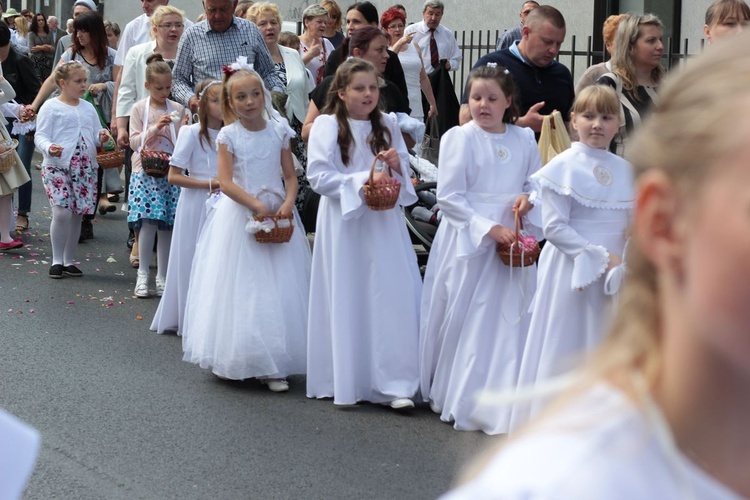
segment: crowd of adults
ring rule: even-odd
[[[442,23],[445,7],[439,0],[426,0],[420,21],[409,24],[404,6],[396,4],[380,14],[371,2],[355,2],[344,10],[333,0],[325,0],[307,7],[302,14],[302,34],[282,32],[282,17],[274,3],[227,0],[204,0],[204,12],[195,24],[165,0],[143,0],[143,13],[128,23],[121,32],[119,25],[103,19],[92,0],[75,0],[67,31],[60,29],[57,17],[8,8],[1,16],[11,30],[10,49],[6,48],[1,68],[16,92],[16,101],[26,106],[31,117],[57,89],[50,72],[57,64],[79,60],[89,71],[88,99],[98,107],[102,117],[125,152],[124,176],[116,170],[102,171],[98,211],[103,215],[115,210],[115,203],[127,195],[129,171],[128,117],[133,104],[146,96],[144,85],[146,58],[153,53],[161,54],[173,70],[172,97],[196,112],[198,103],[193,89],[199,80],[221,77],[222,66],[245,56],[273,92],[275,106],[285,115],[300,138],[293,143],[294,154],[304,170],[306,163],[306,140],[314,119],[324,110],[330,81],[340,63],[350,55],[366,59],[380,70],[385,80],[381,104],[385,110],[421,122],[439,118],[441,131],[469,120],[465,104],[459,114],[450,101],[456,99],[451,80],[462,63],[462,54],[453,32]],[[627,139],[657,98],[657,89],[663,77],[663,25],[656,16],[620,14],[609,17],[602,27],[606,49],[612,59],[589,68],[575,85],[570,71],[557,58],[566,35],[565,17],[558,9],[529,0],[521,5],[519,25],[508,28],[498,40],[497,50],[479,59],[475,66],[497,64],[506,68],[517,82],[520,117],[516,124],[540,131],[544,115],[560,109],[565,121],[576,93],[592,83],[611,85],[622,99],[621,129],[612,145],[612,152],[628,157]],[[707,10],[704,35],[709,43],[726,34],[741,30],[750,14],[743,0],[718,0]],[[33,131],[24,132],[22,118],[6,111],[8,129],[19,142],[18,153],[27,171],[32,172]],[[31,206],[31,181],[17,191],[15,229],[20,234],[28,229]],[[404,118],[400,123],[407,143],[419,154],[421,134]],[[302,174],[297,208],[303,209],[310,191]],[[86,217],[82,229],[82,240],[93,237],[92,217]],[[132,230],[128,245],[134,245],[131,260],[137,261],[138,250]],[[440,78],[448,78],[450,89],[440,85]]]

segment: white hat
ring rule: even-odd
[[[13,8],[9,8],[2,14],[2,18],[5,19],[15,17],[19,17],[20,15],[17,10]]]

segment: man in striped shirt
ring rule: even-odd
[[[249,63],[254,64],[254,68],[264,80],[267,89],[283,92],[285,87],[273,70],[274,66],[269,52],[262,36],[256,25],[249,21],[233,15],[238,0],[203,0],[206,19],[186,30],[179,44],[176,63],[173,72],[173,96],[180,102],[190,107],[192,112],[197,112],[198,100],[194,93],[194,86],[205,78],[222,79],[222,66],[235,62],[238,56],[246,56]]]

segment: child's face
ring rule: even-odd
[[[88,88],[88,84],[86,71],[80,69],[70,72],[68,80],[60,80],[59,82],[62,94],[69,98],[77,99],[83,96]]]
[[[209,118],[221,122],[222,120],[222,114],[220,94],[220,85],[214,85],[207,91],[206,100],[206,113]]]
[[[503,120],[504,112],[511,106],[511,97],[505,96],[499,84],[495,80],[480,78],[473,81],[469,94],[469,107],[472,118],[482,129],[488,132],[497,133],[502,132],[506,129]]]
[[[710,44],[711,43],[725,36],[739,35],[743,30],[748,28],[750,21],[744,17],[740,18],[734,17],[734,14],[721,20],[710,27],[708,26],[704,26],[704,33]]]
[[[152,76],[152,81],[146,83],[146,89],[148,90],[151,97],[155,102],[161,103],[165,103],[171,92],[172,86],[172,75],[167,73],[163,74],[156,74]]]
[[[239,118],[246,122],[253,122],[262,118],[265,102],[261,83],[258,78],[253,75],[244,75],[236,78],[232,83],[230,95],[230,105]]]
[[[352,118],[358,120],[367,120],[370,114],[378,104],[379,94],[379,90],[377,76],[371,72],[359,71],[361,72],[354,73],[349,84],[346,88],[338,93],[339,98],[343,101],[347,109],[348,115]]]
[[[697,334],[699,343],[712,350],[722,359],[728,361],[730,366],[747,377],[750,373],[750,275],[750,261],[747,257],[750,246],[750,144],[746,142],[736,151],[718,160],[700,188],[698,195],[682,200],[681,233],[678,265],[682,275],[680,281],[684,298],[680,313],[688,315],[690,332],[679,332],[683,334]],[[744,133],[750,132],[750,127],[745,126]]]
[[[607,149],[611,142],[619,127],[619,115],[600,113],[594,109],[572,114],[572,124],[575,130],[578,131],[580,142],[592,148],[601,149]]]

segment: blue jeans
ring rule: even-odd
[[[35,148],[33,134],[19,136],[15,135],[11,135],[11,137],[18,140],[19,144],[17,148],[17,152],[30,178],[32,178],[31,171],[31,166],[32,158]],[[18,214],[28,216],[31,208],[32,184],[31,180],[18,189]],[[5,126],[10,135],[12,126],[10,123]]]

